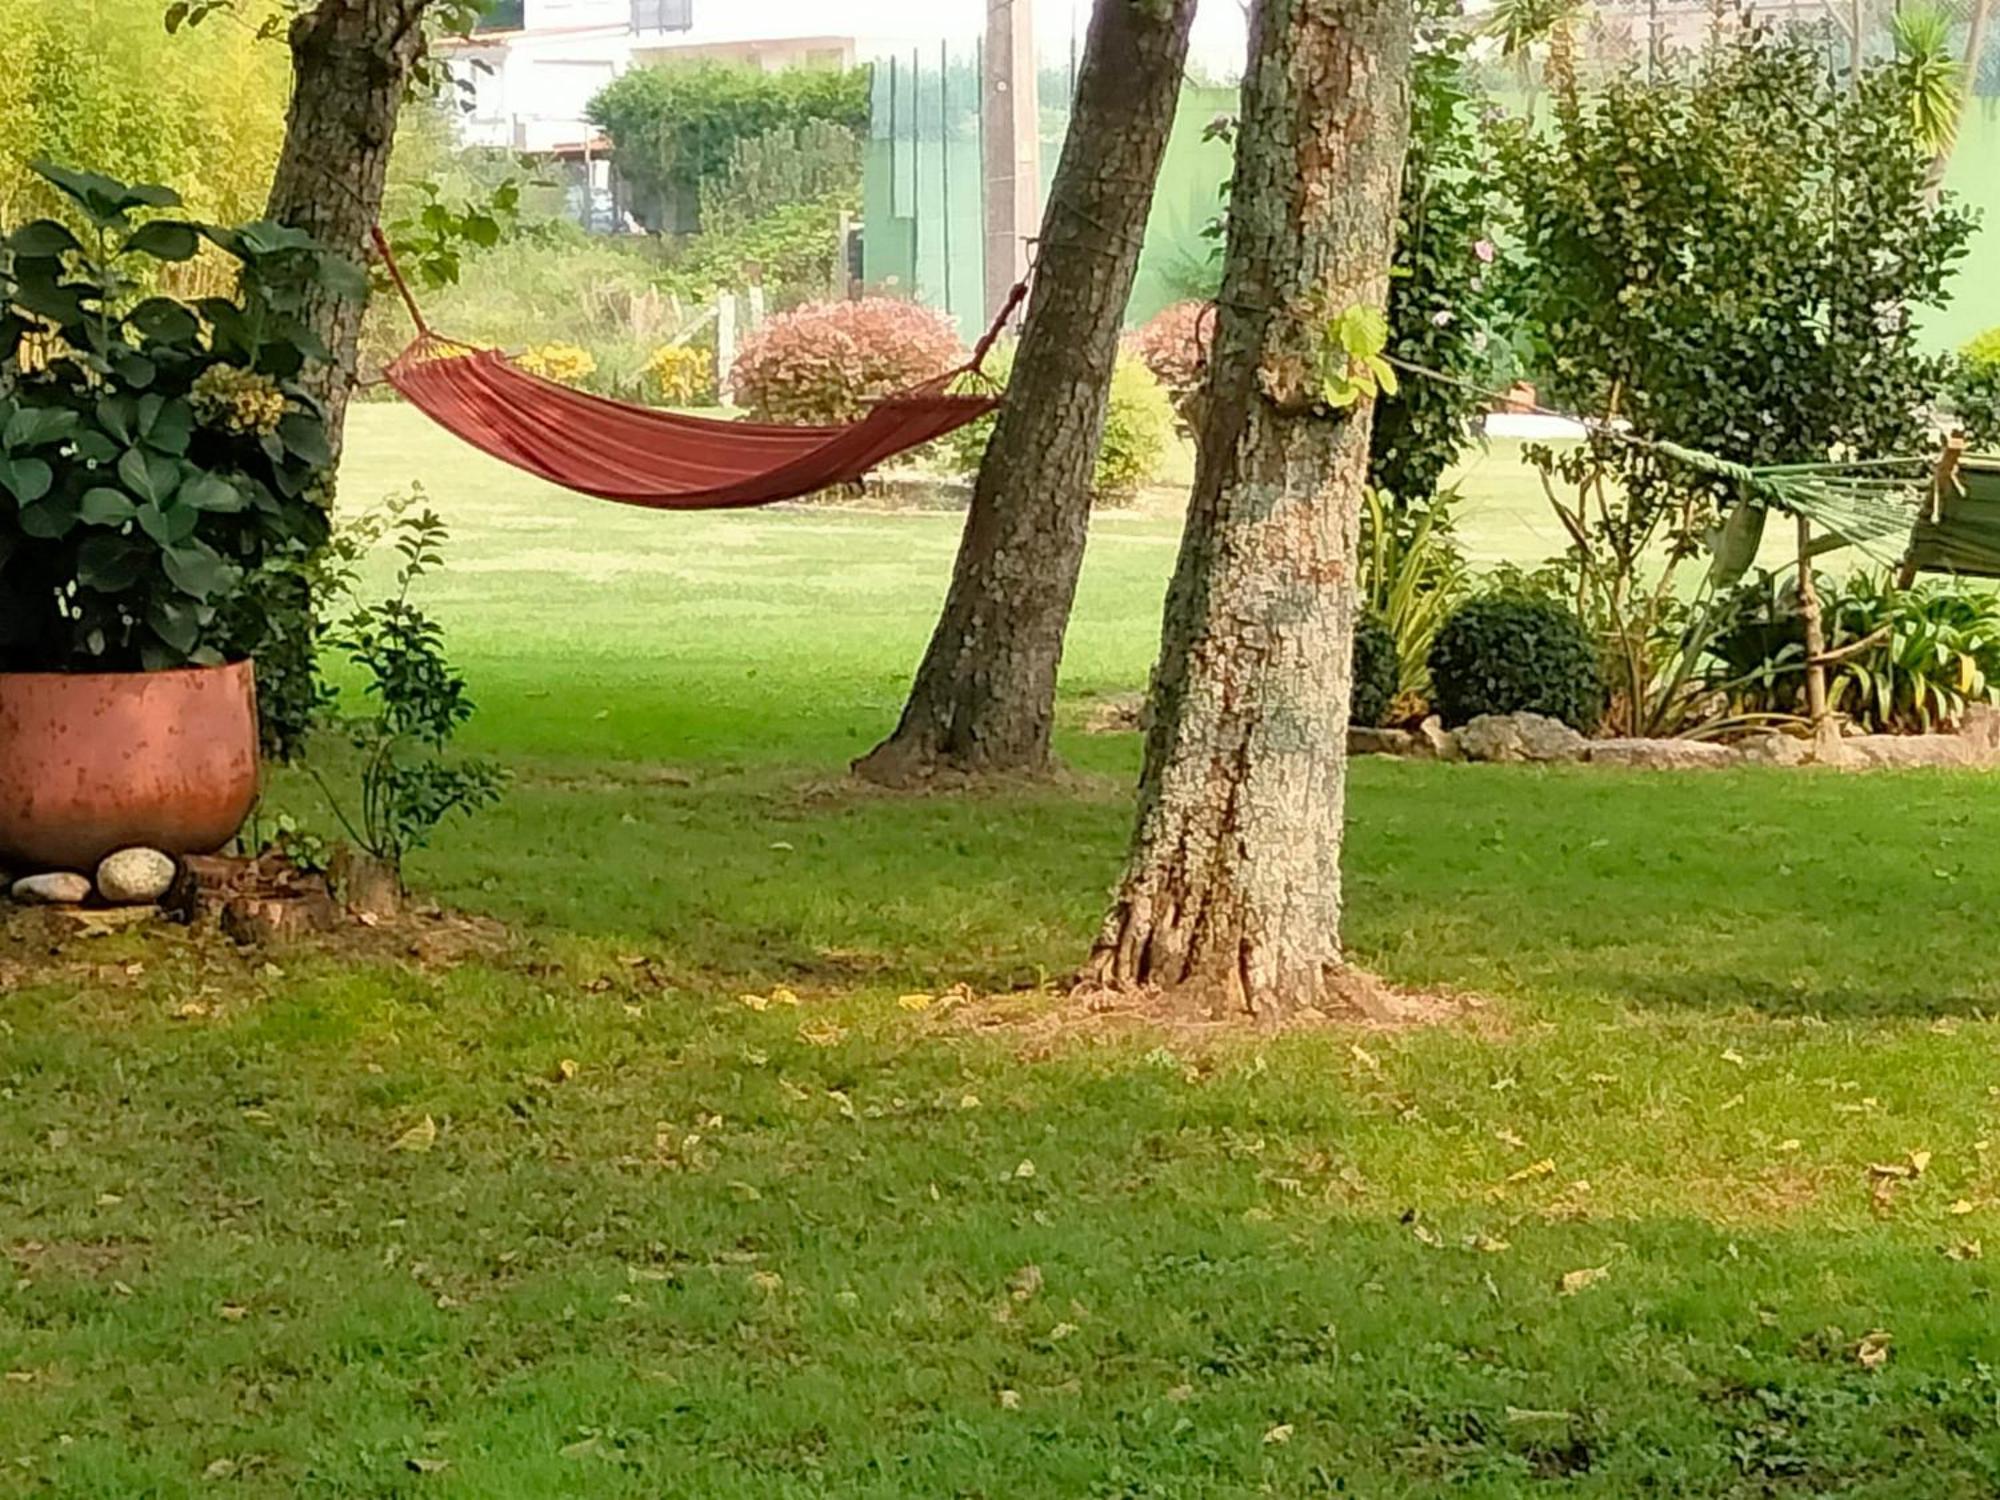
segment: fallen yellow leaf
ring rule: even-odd
[[[1504,1181],[1509,1184],[1515,1184],[1553,1175],[1557,1169],[1553,1158],[1543,1158],[1510,1174]]]
[[[426,1114],[419,1122],[401,1134],[391,1145],[389,1150],[421,1153],[430,1151],[438,1138],[438,1128],[433,1118]]]
[[[1295,1429],[1292,1424],[1286,1423],[1273,1426],[1264,1433],[1262,1441],[1267,1445],[1277,1445],[1287,1443],[1291,1440]]]
[[[899,996],[897,1003],[904,1010],[918,1012],[929,1009],[935,997],[924,993],[910,993]]]
[[[1876,1369],[1887,1363],[1892,1335],[1885,1331],[1877,1330],[1863,1337],[1856,1346],[1855,1357],[1864,1369]]]
[[[1608,1266],[1596,1266],[1576,1269],[1566,1273],[1560,1279],[1560,1291],[1562,1295],[1573,1295],[1606,1278],[1609,1273]]]

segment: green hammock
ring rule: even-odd
[[[1955,493],[1948,492],[1940,498],[1937,516],[1930,515],[1928,502],[1914,524],[1908,552],[1908,562],[1920,571],[2000,578],[2000,457],[1978,457],[1961,460]]]
[[[1740,519],[1762,521],[1759,512],[1775,509],[1807,520],[1834,546],[1854,546],[1881,563],[1901,564],[1910,570],[2000,578],[2000,456],[1964,456],[1942,494],[1934,494],[1934,461],[1927,458],[1896,458],[1841,464],[1805,464],[1751,467],[1667,441],[1653,440],[1647,445],[1681,463],[1738,485]],[[1741,537],[1723,571],[1746,571],[1761,524],[1738,529]]]

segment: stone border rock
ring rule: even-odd
[[[1729,743],[1680,739],[1612,738],[1592,741],[1559,721],[1534,713],[1479,716],[1457,729],[1447,731],[1434,716],[1416,730],[1357,727],[1349,730],[1349,754],[1489,763],[1566,764],[1584,763],[1645,770],[1719,769],[1737,765],[1824,766],[1850,770],[1934,768],[1977,769],[2000,767],[2000,709],[1980,704],[1969,710],[1955,734],[1849,736],[1823,745],[1798,736],[1767,732]]]

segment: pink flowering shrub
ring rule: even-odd
[[[807,304],[771,318],[745,340],[733,365],[734,399],[759,420],[787,423],[828,424],[851,421],[863,414],[870,402],[944,373],[963,359],[964,351],[953,323],[937,312],[914,303],[886,298]]]
[[[1212,304],[1199,301],[1184,301],[1164,308],[1131,336],[1130,347],[1170,395],[1184,426],[1189,419],[1191,398],[1197,393],[1205,371],[1213,333],[1214,311]]]

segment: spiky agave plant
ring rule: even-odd
[[[1952,46],[1952,15],[1933,0],[1911,0],[1894,15],[1891,25],[1897,69],[1906,92],[1912,133],[1923,148],[1939,158],[1948,155],[1955,145],[1963,96],[1964,66]]]

